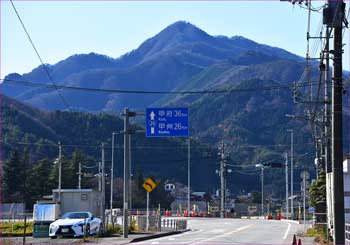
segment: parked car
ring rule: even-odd
[[[49,231],[49,235],[51,239],[57,238],[58,235],[65,236],[70,236],[79,237],[84,236],[84,231],[86,235],[99,234],[102,232],[102,223],[101,219],[94,217],[91,212],[68,212],[59,219],[50,224]]]

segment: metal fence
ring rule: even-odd
[[[175,230],[173,231],[183,230],[187,229],[187,220],[183,219],[162,219],[161,222],[161,231],[168,230]]]
[[[350,245],[350,223],[346,223],[345,226],[345,243],[346,245]]]

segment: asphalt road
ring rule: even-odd
[[[303,225],[299,225],[293,222],[269,220],[247,219],[224,219],[202,218],[192,218],[188,220],[188,227],[191,231],[182,234],[145,241],[137,244],[291,244],[293,235],[303,229]]]

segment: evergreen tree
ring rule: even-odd
[[[75,188],[72,183],[73,183],[72,170],[71,165],[69,160],[68,160],[63,156],[62,155],[61,172],[61,189],[68,189]],[[59,162],[57,159],[54,163],[54,167],[51,171],[49,179],[50,187],[52,189],[58,189],[58,185],[59,181],[58,182],[59,176]]]
[[[79,165],[80,163],[83,167],[86,163],[86,156],[80,151],[75,151],[72,156],[72,158],[69,163],[69,167],[70,177],[71,178],[70,183],[71,188],[78,188],[78,182],[79,178],[78,174],[79,170]],[[85,185],[86,187],[86,180],[82,177],[81,189],[82,187],[83,189]],[[83,173],[83,169],[82,167],[82,171]]]
[[[33,199],[37,199],[44,195],[51,194],[50,184],[50,180],[49,178],[52,167],[50,162],[48,159],[44,159],[39,161],[39,163],[32,168],[31,173],[28,178],[28,187],[30,195]]]
[[[23,162],[17,150],[11,152],[9,160],[4,162],[3,171],[3,180],[4,202],[24,202],[24,190],[25,184],[24,186],[25,174],[25,170],[23,166]]]

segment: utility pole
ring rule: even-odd
[[[333,200],[334,220],[333,224],[334,230],[333,239],[334,237],[334,244],[345,244],[345,236],[344,197],[343,168],[343,151],[342,108],[343,85],[342,80],[342,71],[343,73],[342,64],[342,34],[345,6],[342,0],[334,1],[328,0],[328,7],[334,15],[330,24],[331,24],[334,29],[334,41],[332,53],[333,53],[332,102],[332,160],[333,182]]]
[[[288,177],[288,153],[285,153],[285,178],[286,184],[285,182],[286,186],[285,185],[286,189],[286,219],[288,219],[289,215],[289,204],[288,197],[289,199]]]
[[[262,192],[261,197],[261,213],[264,218],[264,167],[261,167],[261,194]]]
[[[190,215],[191,204],[190,203],[190,179],[191,181],[190,174],[190,168],[191,170],[190,165],[190,136],[188,139],[188,148],[187,152],[188,164],[188,187],[187,200],[188,214]]]
[[[290,211],[292,220],[294,216],[294,208],[293,197],[294,193],[293,192],[294,178],[294,171],[293,173],[294,165],[293,159],[294,145],[294,131],[291,129],[287,130],[291,133],[291,147],[290,151],[291,159],[291,209]]]
[[[101,165],[102,171],[102,178],[101,176],[102,186],[101,190],[102,192],[102,201],[101,205],[102,211],[102,221],[103,227],[105,224],[105,156],[104,147],[104,143],[102,143],[102,167]]]
[[[128,238],[128,207],[129,187],[129,163],[130,165],[129,156],[129,145],[130,147],[129,141],[129,137],[128,133],[129,127],[129,109],[125,107],[124,112],[124,196],[123,201],[124,199],[123,205],[124,203],[123,210],[123,236],[124,238]]]
[[[124,238],[128,238],[128,221],[129,209],[128,211],[129,206],[128,206],[130,199],[130,166],[131,152],[130,135],[134,133],[143,133],[146,131],[142,130],[131,130],[129,121],[130,117],[134,117],[137,115],[146,115],[143,113],[137,113],[129,110],[129,108],[125,108],[123,113],[120,114],[124,117],[124,132],[123,130],[124,138],[124,172],[123,170],[124,176],[123,201],[123,236]]]
[[[220,181],[221,185],[220,190],[220,218],[224,218],[225,216],[225,204],[226,188],[225,184],[226,180],[226,169],[225,150],[225,146],[223,140],[222,143],[220,147],[219,146],[220,166]]]
[[[302,173],[302,184],[303,200],[303,220],[304,226],[305,228],[306,220],[306,181],[307,173],[308,172],[304,171]]]
[[[98,189],[101,193],[102,189],[102,184],[101,177],[102,179],[101,168],[102,170],[101,166],[101,162],[98,162]]]
[[[58,182],[59,196],[59,204],[61,201],[61,181],[62,177],[61,179],[62,173],[62,147],[61,142],[58,142],[59,150],[59,178]]]
[[[324,153],[325,169],[326,173],[328,173],[332,172],[330,148],[331,144],[330,139],[330,111],[329,104],[330,106],[329,89],[330,80],[329,61],[329,49],[330,33],[328,25],[326,28],[326,36],[325,53],[324,57],[326,62],[324,72],[325,72],[325,76],[324,99],[325,100],[324,107],[324,136],[325,140],[324,149]]]
[[[78,167],[79,165],[78,170],[78,189],[81,189],[81,176],[82,174],[81,161],[79,161],[79,163]]]
[[[131,213],[132,210],[132,173],[131,156],[131,134],[127,135],[129,136],[129,177],[130,175],[129,184],[129,209]]]
[[[114,150],[115,146],[114,137],[116,133],[114,132],[112,132],[112,138],[111,161],[111,170],[110,177],[111,181],[110,186],[110,204],[111,220],[112,218],[113,202],[113,188],[114,172]],[[113,222],[112,223],[113,225]]]

